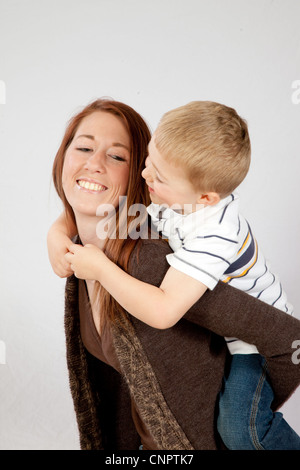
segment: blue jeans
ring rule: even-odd
[[[218,431],[227,448],[233,450],[300,450],[300,438],[284,419],[282,413],[272,411],[271,406],[274,396],[272,389],[267,378],[267,369],[265,360],[261,355],[257,354],[244,355],[240,354],[233,354],[229,374],[224,380],[224,386],[219,399],[219,412],[217,424]]]

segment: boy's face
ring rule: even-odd
[[[199,200],[202,194],[195,190],[185,173],[183,168],[170,163],[165,159],[163,157],[155,146],[154,138],[152,137],[148,147],[149,154],[146,160],[146,166],[142,173],[142,175],[148,185],[151,201],[156,204],[166,204],[170,207],[175,205],[183,209],[185,204],[190,206],[184,211],[195,211]]]

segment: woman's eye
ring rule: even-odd
[[[115,160],[120,161],[125,161],[125,158],[122,157],[118,155],[111,155],[113,154],[110,155],[108,156]]]
[[[83,147],[80,147],[76,149],[82,152],[88,152],[92,151],[92,149]]]

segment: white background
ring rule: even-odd
[[[299,234],[299,140],[300,98],[292,100],[292,84],[300,78],[300,0],[0,0],[0,78],[6,85],[6,104],[0,104],[0,152],[1,164],[0,205],[0,286],[1,292],[0,315],[0,340],[6,344],[6,364],[0,364],[0,449],[79,449],[78,437],[66,370],[63,322],[64,281],[53,274],[47,259],[46,240],[47,229],[62,209],[51,182],[52,163],[68,118],[96,97],[109,96],[129,104],[142,114],[154,131],[160,117],[165,111],[193,100],[215,100],[234,107],[248,122],[253,148],[251,169],[240,189],[243,212],[250,222],[267,257],[280,277],[299,318],[300,308],[300,290],[298,284],[300,265]],[[300,389],[284,407],[286,418],[300,434]]]

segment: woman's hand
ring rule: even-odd
[[[69,264],[76,277],[80,279],[91,280],[99,280],[101,267],[101,260],[102,262],[106,259],[106,255],[102,251],[102,250],[95,246],[90,244],[84,246],[76,244],[72,244],[68,247],[69,251],[64,257]]]

